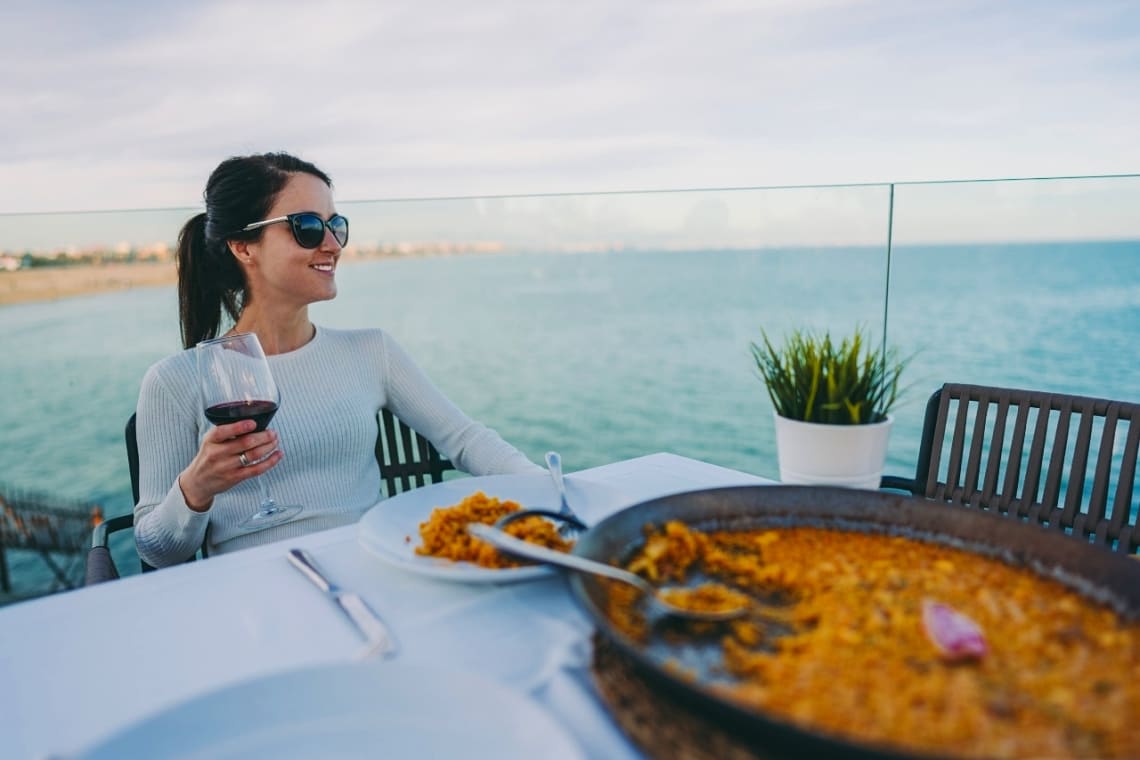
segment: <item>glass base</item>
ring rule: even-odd
[[[282,524],[293,518],[303,510],[302,505],[285,505],[283,506],[275,506],[268,510],[263,510],[248,516],[237,527],[243,532],[253,532]]]

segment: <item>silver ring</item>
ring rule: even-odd
[[[250,467],[253,463],[248,460],[246,456],[246,452],[242,451],[239,455],[239,460],[242,467]]]

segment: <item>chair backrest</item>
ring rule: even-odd
[[[137,504],[139,500],[139,457],[136,426],[136,414],[132,413],[127,422],[124,431],[133,500],[133,504]],[[93,549],[107,546],[109,534],[119,530],[133,528],[133,513],[106,520],[101,531],[97,530],[93,540]],[[156,569],[140,558],[140,567],[142,572],[148,572]],[[114,573],[113,577],[118,578],[118,573],[112,562],[109,570]],[[98,559],[100,563],[112,561],[108,552],[105,558]],[[204,557],[207,553],[204,543],[199,552]],[[194,561],[195,556],[186,561]],[[104,572],[101,568],[98,572]]]
[[[379,465],[381,476],[388,496],[422,486],[427,482],[438,483],[442,481],[444,472],[456,469],[450,461],[441,457],[438,451],[429,440],[405,424],[386,408],[381,408],[379,431],[375,447],[375,456]]]
[[[387,497],[428,483],[442,482],[444,472],[456,469],[450,461],[442,457],[430,441],[408,426],[386,408],[382,408],[378,420],[378,434],[375,446],[375,454]],[[136,428],[136,414],[131,414],[124,431],[133,500],[136,505],[139,499],[139,459]],[[93,538],[94,547],[106,547],[109,534],[115,531],[133,527],[132,515],[124,515],[106,521]],[[146,572],[155,568],[140,560],[142,571]]]
[[[125,427],[125,439],[132,492],[133,504],[138,504],[139,498],[139,456],[136,429],[136,414],[132,413]]]
[[[913,491],[928,498],[993,511],[1064,530],[1077,537],[1131,554],[1140,546],[1140,533],[1136,528],[1135,478],[1140,440],[1140,404],[1049,392],[947,383],[928,402]]]

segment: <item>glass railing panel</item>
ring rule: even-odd
[[[180,225],[194,209],[66,214],[0,214],[0,383],[8,402],[0,406],[0,441],[4,442],[0,481],[11,491],[44,493],[49,504],[72,499],[99,504],[105,516],[119,515],[132,509],[123,435],[124,424],[133,411],[142,375],[153,361],[179,348],[172,248]],[[51,581],[46,563],[35,553],[9,550],[7,557],[15,598]],[[56,557],[63,568],[73,571],[82,558]],[[127,535],[114,541],[123,557],[128,556]],[[137,561],[119,562],[124,572],[138,572]],[[23,267],[15,272],[2,269],[16,261]],[[34,257],[33,268],[23,268],[25,256]]]
[[[926,396],[945,381],[1046,390],[1124,400],[1140,400],[1140,373],[1136,373],[1135,345],[1140,317],[1140,220],[1133,211],[1140,203],[1140,177],[901,185],[896,187],[888,326],[890,342],[918,349],[908,374],[913,386],[910,403],[899,409],[897,434],[891,437],[891,468],[913,469]]]
[[[770,476],[777,474],[770,405],[747,350],[763,328],[776,337],[797,326],[845,331],[860,323],[881,334],[886,275],[887,187],[644,193],[416,201],[341,202],[340,210],[352,219],[352,244],[338,276],[340,296],[313,309],[314,320],[330,326],[386,328],[460,407],[497,429],[537,462],[548,448],[562,451],[569,471],[657,451],[671,451]],[[165,269],[165,285],[141,288],[93,283],[107,291],[62,299],[0,305],[0,383],[16,402],[0,408],[6,453],[0,483],[99,502],[108,516],[131,510],[122,429],[136,402],[140,381],[148,365],[180,348],[170,256],[179,227],[196,209],[186,210],[0,216],[0,251],[20,260],[27,251],[107,256]],[[8,553],[14,576],[45,572],[38,558]],[[0,291],[17,280],[4,278],[24,272],[0,272]],[[83,271],[96,279],[110,270],[106,264]]]

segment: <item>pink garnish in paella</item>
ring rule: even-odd
[[[977,623],[969,617],[948,605],[924,599],[922,612],[924,628],[927,636],[937,648],[944,658],[952,660],[982,657],[988,651],[983,633]]]

